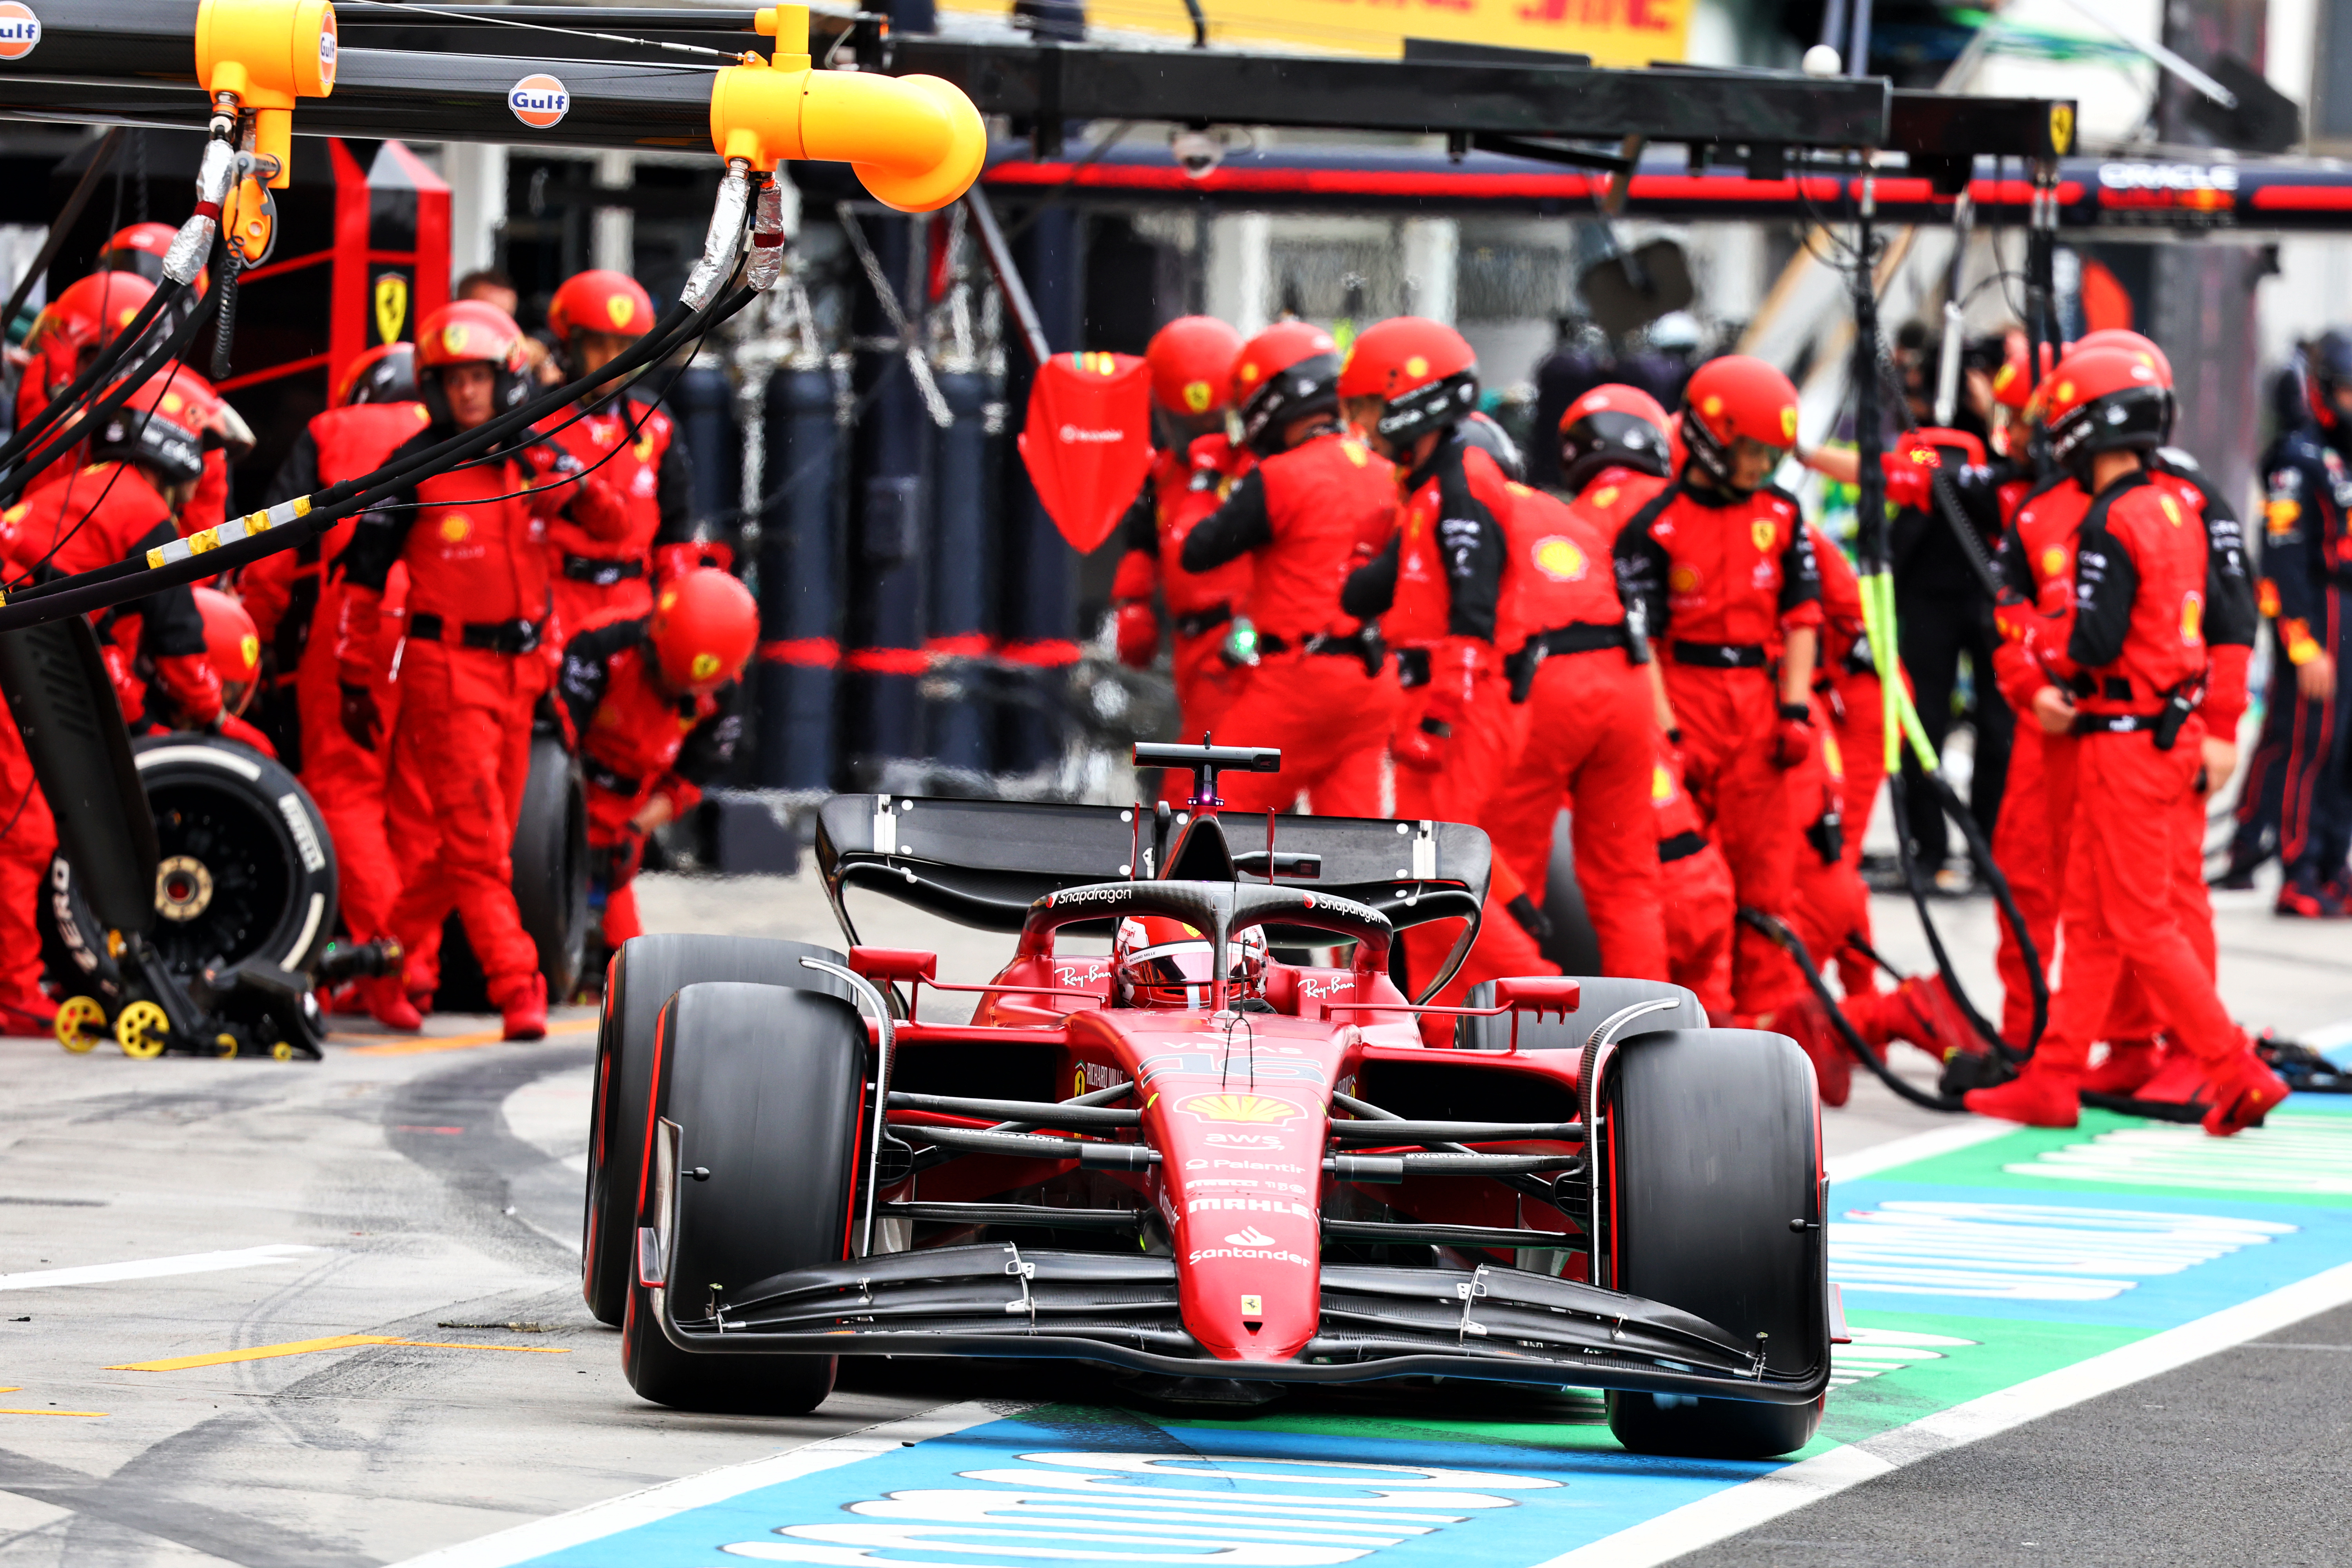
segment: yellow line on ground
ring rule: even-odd
[[[87,1417],[106,1417],[110,1413],[56,1409],[35,1409],[31,1408],[16,1409],[0,1408],[0,1415],[41,1415]]]
[[[404,1346],[418,1348],[446,1348],[534,1353],[570,1353],[565,1347],[534,1347],[439,1342],[415,1342],[394,1337],[369,1335],[343,1335],[257,1347],[241,1351],[215,1352],[109,1366],[106,1370],[168,1372],[365,1346]]]
[[[504,1043],[502,1033],[495,1030],[470,1034],[438,1037],[426,1036],[384,1040],[350,1047],[346,1054],[364,1056],[391,1056],[431,1053],[475,1048]],[[597,1018],[551,1021],[547,1029],[550,1037],[586,1032],[598,1027]]]

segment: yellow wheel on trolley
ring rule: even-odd
[[[283,1039],[279,1039],[272,1044],[268,1053],[273,1060],[280,1062],[293,1061],[296,1052],[291,1043]]]
[[[107,1035],[104,1008],[96,998],[76,994],[59,1004],[53,1024],[55,1037],[67,1049],[77,1054],[87,1054]]]
[[[221,1059],[231,1059],[238,1056],[239,1045],[235,1035],[226,1032],[222,1032],[215,1035],[215,1056]]]
[[[167,1043],[170,1028],[168,1018],[159,1005],[152,1001],[134,1001],[119,1013],[114,1025],[115,1037],[125,1056],[136,1059],[152,1059],[162,1055]]]

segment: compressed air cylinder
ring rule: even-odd
[[[853,368],[853,385],[865,409],[853,437],[850,498],[853,512],[844,742],[861,783],[879,785],[882,771],[923,755],[919,687],[928,668],[926,584],[932,570],[965,570],[965,563],[929,562],[924,546],[934,425],[889,313],[861,272],[855,279],[854,331],[861,345]],[[908,320],[918,316],[924,237],[916,220],[894,217],[866,222],[864,232]]]
[[[760,552],[761,640],[757,667],[757,781],[761,787],[814,790],[835,788],[834,736],[842,598],[837,523],[841,445],[833,373],[822,367],[778,370],[770,379],[764,399],[764,496]]]
[[[946,767],[988,772],[992,752],[987,713],[977,681],[955,679],[955,659],[988,652],[986,624],[992,564],[989,536],[990,454],[986,426],[990,387],[988,375],[975,371],[941,372],[937,379],[954,422],[936,437],[932,560],[942,564],[932,575],[928,648],[943,662],[936,690],[926,696],[925,719],[929,754]]]
[[[1002,654],[1007,661],[1027,667],[1022,674],[1034,700],[1006,704],[1000,725],[999,766],[1007,773],[1031,773],[1058,758],[1067,738],[1063,700],[1079,651],[1076,639],[1076,557],[1034,494],[1022,462],[1005,461],[1000,616]],[[1083,330],[1083,259],[1077,216],[1068,208],[1046,208],[1013,247],[1050,349],[1058,354],[1080,348]],[[1022,356],[1014,355],[1005,399],[1011,409],[1025,409],[1032,378]]]

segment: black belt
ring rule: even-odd
[[[585,782],[593,786],[619,795],[634,798],[643,786],[640,779],[620,773],[593,757],[583,756],[582,760],[583,773]]]
[[[462,623],[458,641],[467,648],[516,656],[531,653],[540,647],[545,623],[518,619],[502,621]],[[434,642],[446,642],[447,625],[443,616],[426,611],[409,615],[405,633],[408,637]]]
[[[1410,689],[1427,684],[1431,678],[1429,649],[1423,647],[1399,648],[1395,654],[1400,687]]]
[[[1234,614],[1230,604],[1221,603],[1208,609],[1174,617],[1173,626],[1177,635],[1188,637],[1198,637],[1232,621]]]
[[[562,560],[562,574],[564,578],[600,586],[611,586],[624,581],[641,578],[646,576],[646,565],[642,558],[614,559],[582,556],[566,553]]]
[[[1306,654],[1352,657],[1368,660],[1375,657],[1381,644],[1370,629],[1347,636],[1328,632],[1314,634],[1297,645],[1276,634],[1259,633],[1256,645],[1258,652],[1278,654],[1291,651],[1294,646]]]
[[[1513,702],[1525,703],[1540,664],[1549,657],[1630,648],[1629,625],[1622,620],[1607,624],[1575,622],[1538,634],[1503,661]]]
[[[1754,669],[1765,668],[1769,661],[1769,652],[1765,645],[1702,643],[1676,640],[1672,645],[1673,655],[1676,663],[1706,668]]]
[[[1690,831],[1659,841],[1657,852],[1661,864],[1669,864],[1694,855],[1706,847],[1708,841],[1702,833]]]

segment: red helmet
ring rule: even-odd
[[[224,449],[231,461],[242,461],[256,447],[257,436],[236,408],[204,376],[180,363],[159,373],[157,380],[166,383],[160,405],[166,415],[193,426],[205,450]]]
[[[1730,486],[1738,441],[1748,438],[1782,453],[1795,444],[1798,424],[1798,393],[1790,379],[1773,365],[1752,356],[1734,354],[1710,360],[1695,370],[1685,388],[1682,433],[1693,458],[1718,485]]]
[[[152,377],[113,411],[89,441],[89,451],[95,461],[139,462],[153,469],[167,485],[199,479],[205,464],[204,433],[219,402],[207,386],[200,395],[168,371]]]
[[[24,343],[26,352],[42,361],[44,390],[52,394],[66,385],[96,353],[112,341],[152,299],[156,286],[133,272],[100,271],[75,281],[40,311]]]
[[[415,346],[405,342],[373,346],[353,360],[333,390],[331,407],[415,401],[418,397]]]
[[[573,275],[556,289],[547,313],[547,329],[559,343],[569,344],[575,331],[592,331],[636,338],[651,331],[656,321],[648,292],[627,274],[607,269],[592,269]]]
[[[419,329],[415,361],[423,398],[438,424],[452,422],[440,376],[421,374],[463,363],[486,363],[492,366],[498,379],[492,407],[501,413],[520,405],[530,390],[524,335],[512,319],[494,306],[479,300],[461,300],[449,304],[425,320]]]
[[[651,622],[649,636],[665,685],[675,691],[706,695],[738,679],[758,644],[759,611],[751,593],[731,574],[711,568],[698,568],[686,573],[660,591]]]
[[[232,715],[242,713],[257,684],[260,671],[261,643],[256,624],[236,598],[210,587],[196,586],[193,594],[204,623],[207,656],[221,681],[225,707]]]
[[[1660,476],[1667,474],[1669,416],[1652,395],[1637,387],[1620,384],[1606,384],[1589,390],[1566,409],[1559,424],[1562,488],[1578,492],[1603,468],[1621,466]]]
[[[2043,414],[2054,458],[2081,470],[2093,454],[2121,449],[2151,450],[2163,445],[2169,433],[2175,400],[2147,354],[2129,348],[2100,347],[2071,351],[2053,369],[2045,394]]]
[[[163,263],[179,232],[173,226],[160,222],[146,222],[127,226],[112,237],[97,259],[95,269],[134,273],[159,286],[163,279]],[[202,298],[209,289],[209,268],[200,268],[191,292],[195,297]]]
[[[1121,919],[1113,941],[1114,996],[1124,1005],[1138,1007],[1207,1008],[1211,1003],[1215,962],[1211,944],[1197,929],[1170,916],[1135,915]],[[1268,945],[1262,928],[1252,927],[1233,934],[1228,942],[1230,994],[1234,1000],[1257,996],[1262,993]]]
[[[2022,412],[2027,411],[2041,383],[2030,371],[2028,341],[2022,332],[2011,332],[2005,341],[2003,365],[1994,374],[1992,384],[1996,401],[2002,405]],[[2042,368],[2044,380],[2057,357],[2055,346],[2045,342],[2042,350]]]
[[[1328,331],[1295,319],[1276,323],[1244,344],[1233,368],[1233,401],[1242,415],[1244,442],[1261,456],[1271,456],[1284,449],[1281,433],[1290,422],[1313,414],[1337,412],[1340,363],[1336,343]]]
[[[1352,344],[1339,383],[1341,398],[1379,397],[1385,400],[1374,431],[1386,441],[1402,446],[1431,431],[1450,426],[1475,407],[1478,390],[1475,352],[1455,330],[1426,318],[1402,316],[1382,321],[1365,331]]]
[[[1207,315],[1193,315],[1172,320],[1154,334],[1146,349],[1153,401],[1167,412],[1184,416],[1201,416],[1225,404],[1230,398],[1234,362],[1243,346],[1239,332],[1223,321]]]
[[[2128,329],[2110,328],[2091,331],[2067,347],[2067,353],[2097,348],[2116,348],[2147,356],[2156,370],[2162,385],[2168,389],[2174,386],[2173,374],[2168,358],[2158,345],[2144,335]]]

